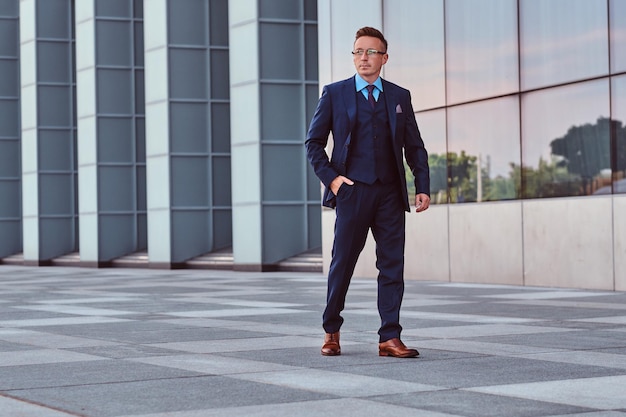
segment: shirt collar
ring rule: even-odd
[[[370,84],[362,78],[359,74],[356,74],[355,76],[356,92],[360,91],[365,88]],[[373,84],[379,91],[383,91],[383,89],[382,82],[380,77],[379,76]]]

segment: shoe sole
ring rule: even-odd
[[[411,354],[405,355],[396,355],[389,352],[383,351],[379,351],[379,356],[383,357],[387,357],[406,358],[414,358],[419,356],[419,353],[415,354],[416,355]]]
[[[324,353],[326,352],[321,352],[321,355],[326,356],[337,356],[341,355],[341,351],[337,351],[339,352],[332,352]]]

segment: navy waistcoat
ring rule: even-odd
[[[369,184],[372,184],[378,180],[386,184],[397,180],[397,169],[393,154],[392,139],[387,111],[383,92],[373,108],[361,92],[357,92],[357,121],[349,151],[347,162],[347,178]]]

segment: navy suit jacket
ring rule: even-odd
[[[330,208],[335,208],[335,196],[329,188],[331,182],[339,175],[346,175],[346,166],[349,162],[350,147],[357,120],[357,95],[354,76],[347,79],[324,86],[317,108],[310,124],[305,144],[308,159],[318,177],[326,187],[321,204]],[[428,156],[416,122],[409,91],[397,85],[382,79],[393,144],[393,152],[401,184],[405,209],[410,212],[403,161],[403,153],[415,179],[416,193],[424,193],[430,195],[430,186]],[[331,132],[333,139],[333,147],[330,160],[325,150]]]

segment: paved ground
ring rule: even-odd
[[[245,273],[228,271],[50,268],[0,266],[0,417],[135,416],[149,417],[355,416],[387,415],[436,417],[453,416],[580,416],[626,416],[626,293],[408,281],[403,310],[404,342],[422,352],[419,359],[386,358],[377,356],[377,318],[374,280],[355,279],[350,290],[342,335],[342,357],[324,357],[319,354],[322,338],[320,319],[325,293],[325,277],[314,273]]]

